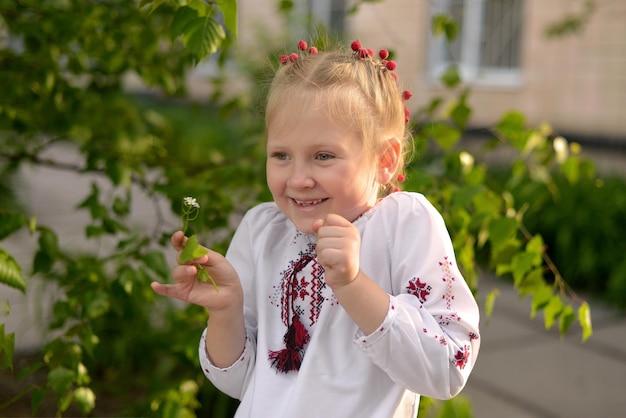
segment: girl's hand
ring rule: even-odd
[[[208,254],[197,259],[175,266],[172,273],[175,284],[165,284],[154,282],[151,285],[154,291],[161,295],[177,299],[205,307],[212,312],[223,310],[233,307],[240,307],[243,301],[242,290],[238,275],[230,263],[219,253],[209,250]],[[180,254],[187,239],[181,231],[176,231],[171,238],[171,244]],[[197,276],[198,270],[195,264],[199,264],[204,267],[215,281],[219,289],[218,293],[212,283],[200,281]]]
[[[314,222],[312,228],[317,235],[317,256],[318,262],[325,268],[325,279],[327,284],[333,289],[347,285],[356,278],[360,270],[360,246],[361,240],[359,231],[353,224],[340,215],[330,214],[324,220],[320,219]]]

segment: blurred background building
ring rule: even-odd
[[[395,51],[401,80],[415,94],[410,104],[416,108],[426,105],[432,98],[449,94],[437,79],[449,64],[457,64],[465,87],[471,87],[469,101],[474,113],[470,123],[473,128],[491,127],[505,111],[518,110],[525,114],[530,125],[549,122],[557,132],[594,147],[626,148],[626,2],[610,0],[445,0],[394,0],[360,3],[358,13],[348,14],[349,8],[355,4],[346,0],[295,0],[294,7],[310,17],[309,22],[321,22],[348,39],[359,38],[363,44],[376,48],[388,48]],[[307,38],[307,26],[294,24],[287,27],[276,14],[276,0],[243,0],[239,2],[240,20],[240,41],[243,45],[256,43],[259,27],[289,35],[290,39]],[[457,20],[459,27],[457,41],[447,47],[441,37],[434,37],[431,32],[431,19],[437,13],[449,13]]]

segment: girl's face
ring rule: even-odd
[[[352,222],[376,203],[377,195],[376,173],[375,158],[369,158],[363,147],[362,142],[356,133],[334,123],[321,111],[309,105],[298,115],[296,120],[290,121],[288,129],[278,129],[270,125],[268,129],[267,152],[267,183],[277,205],[302,233],[312,233],[312,223],[317,219],[323,219],[329,214],[337,214]]]

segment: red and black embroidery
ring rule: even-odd
[[[280,306],[282,322],[288,328],[283,338],[285,347],[278,350],[269,350],[268,355],[272,365],[277,371],[285,373],[299,370],[303,359],[306,344],[310,341],[310,335],[302,319],[305,315],[305,310],[308,306],[308,318],[310,326],[316,323],[320,313],[322,305],[325,299],[322,292],[326,285],[323,280],[323,267],[316,262],[316,244],[308,244],[307,249],[300,253],[297,261],[290,261],[289,266],[282,274],[282,279],[278,290],[271,299],[275,305]],[[306,274],[303,272],[308,265],[309,269]]]
[[[469,360],[470,351],[469,346],[465,345],[464,345],[457,353],[454,358],[454,365],[460,369],[462,369],[465,367]]]
[[[413,294],[415,296],[419,299],[421,303],[425,303],[432,289],[431,286],[426,283],[421,282],[420,278],[414,278],[409,281],[407,286],[407,290],[409,294]]]

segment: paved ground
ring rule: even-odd
[[[483,289],[495,287],[501,291],[493,316],[489,322],[482,325],[482,345],[477,364],[463,394],[471,398],[477,418],[554,418],[558,417],[587,418],[613,418],[626,416],[626,398],[623,393],[626,388],[626,317],[591,301],[594,332],[591,338],[583,344],[577,324],[562,340],[556,330],[546,331],[541,317],[529,319],[530,299],[520,300],[513,288],[505,282],[499,281],[483,280]]]
[[[482,294],[494,287],[499,288],[501,293],[497,301],[493,317],[482,324],[482,348],[475,370],[463,394],[471,398],[476,418],[541,418],[574,417],[612,418],[626,416],[626,317],[592,302],[593,336],[585,343],[580,343],[580,332],[575,328],[562,340],[555,331],[545,331],[541,318],[529,319],[530,303],[528,299],[521,301],[508,283],[498,280],[482,279]],[[24,202],[37,209],[40,222],[62,226],[61,245],[84,245],[74,237],[81,236],[84,218],[77,219],[73,207],[88,194],[91,179],[70,177],[66,174],[46,169],[24,171],[21,190]],[[46,336],[45,330],[38,325],[48,309],[49,289],[33,286],[26,297],[0,285],[0,303],[7,299],[11,302],[12,313],[7,317],[0,317],[0,322],[5,323],[7,332],[17,332],[17,350],[28,351],[36,348]],[[20,234],[9,241],[1,242],[2,246],[11,252],[24,264],[35,241],[27,234]],[[151,223],[151,212],[147,206],[138,203],[133,213],[144,222]],[[63,154],[67,160],[72,154]]]

